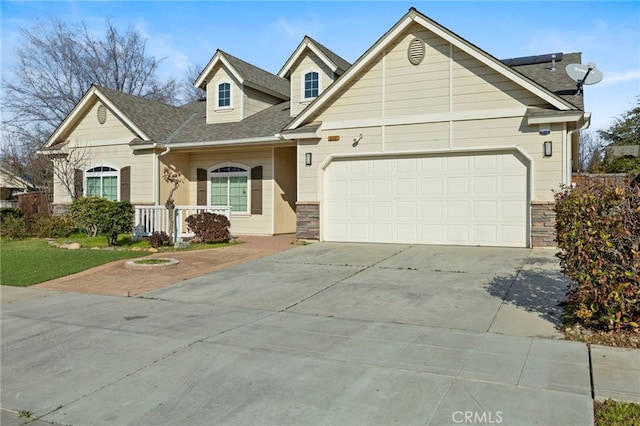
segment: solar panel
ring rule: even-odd
[[[516,66],[537,64],[544,63],[548,63],[552,61],[552,55],[556,55],[556,61],[561,61],[562,59],[563,53],[557,53],[553,54],[547,54],[534,56],[530,56],[514,58],[505,59],[500,62],[502,62],[509,66]]]

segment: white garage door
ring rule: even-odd
[[[427,156],[416,158],[384,158],[336,159],[325,170],[323,210],[321,216],[324,240],[331,241],[407,243],[525,247],[527,243],[527,167],[513,154]]]

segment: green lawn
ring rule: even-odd
[[[29,240],[4,241],[0,242],[0,281],[1,285],[27,286],[75,273],[113,261],[144,256],[151,253],[140,251],[111,251],[83,249],[79,250],[67,250],[54,247],[42,240],[28,239]]]

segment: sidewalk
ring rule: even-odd
[[[171,258],[180,261],[176,266],[152,266],[142,269],[130,269],[125,266],[126,260],[116,261],[68,276],[59,278],[35,285],[30,288],[64,291],[68,291],[92,294],[132,297],[148,291],[202,275],[275,253],[297,247],[294,234],[284,234],[275,236],[242,236],[238,238],[241,244],[211,249],[153,254],[147,258]]]

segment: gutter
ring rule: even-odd
[[[591,113],[584,112],[584,122],[582,126],[568,131],[566,133],[564,144],[564,148],[566,153],[568,153],[567,157],[567,161],[565,162],[567,169],[565,175],[565,179],[566,184],[570,184],[572,176],[572,168],[571,145],[572,135],[577,132],[584,130],[590,127],[591,121]]]

